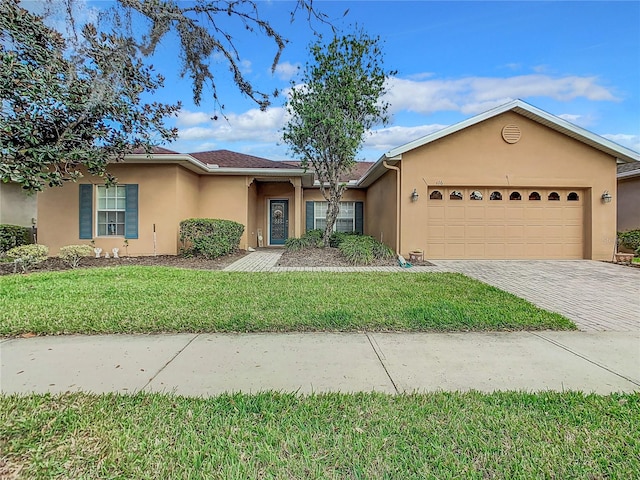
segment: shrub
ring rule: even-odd
[[[46,246],[37,244],[29,244],[15,247],[6,252],[6,255],[8,259],[14,262],[14,274],[20,266],[21,271],[24,273],[34,266],[47,259],[48,254],[48,249]]]
[[[285,241],[285,249],[292,251],[297,251],[302,250],[308,248],[319,248],[323,246],[322,240],[323,230],[314,229],[306,232],[302,237],[298,238],[294,237],[290,238]]]
[[[618,240],[619,244],[633,251],[637,250],[640,246],[640,229],[638,230],[632,230],[624,232],[618,232]]]
[[[59,257],[72,268],[78,267],[82,258],[85,257],[91,256],[94,250],[88,245],[84,244],[82,245],[70,245],[61,247],[60,250]]]
[[[183,245],[182,253],[187,256],[196,256],[201,255],[209,259],[216,258],[233,252],[238,249],[241,237],[244,231],[244,225],[230,220],[201,218],[186,219],[180,223],[180,239]]]
[[[339,247],[343,240],[349,236],[358,235],[360,235],[360,233],[353,231],[355,232],[334,232],[330,237],[329,243],[330,247],[337,248]]]
[[[1,224],[0,227],[0,253],[5,252],[15,247],[32,243],[31,227],[24,227],[15,225]]]
[[[361,264],[367,265],[372,263],[374,259],[383,259],[393,257],[393,251],[387,246],[370,236],[352,235],[346,235],[343,239],[338,248],[348,261],[356,265]]]

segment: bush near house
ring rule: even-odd
[[[60,250],[59,257],[72,268],[77,268],[80,263],[82,258],[86,257],[91,256],[93,252],[93,248],[91,246],[84,244],[80,245],[70,245],[61,247]]]
[[[23,245],[13,248],[6,252],[6,256],[9,260],[14,262],[15,267],[14,271],[16,271],[19,267],[25,274],[29,269],[47,259],[48,255],[48,247],[37,244],[30,244],[28,245]]]
[[[636,252],[640,247],[640,229],[639,229],[622,232],[618,232],[618,243],[622,246]]]
[[[182,253],[187,256],[204,256],[205,258],[212,259],[234,252],[239,248],[240,239],[244,231],[244,225],[230,220],[202,218],[194,218],[185,220],[180,223],[180,240],[183,244]]]
[[[14,225],[4,224],[0,224],[0,253],[5,252],[15,247],[32,243],[31,228]]]
[[[294,237],[288,238],[285,242],[285,249],[292,251],[297,251],[302,250],[306,248],[318,248],[322,247],[322,239],[323,231],[318,229],[314,229],[306,232],[303,236],[298,238]]]
[[[350,235],[344,237],[338,247],[342,254],[351,262],[355,265],[366,265],[372,263],[374,259],[381,259],[392,258],[394,254],[393,250],[389,247],[370,236]]]
[[[330,237],[330,246],[336,248],[337,249],[344,239],[350,236],[357,235],[361,235],[360,233],[356,232],[334,232]]]

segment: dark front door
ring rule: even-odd
[[[288,200],[270,200],[270,238],[269,245],[283,245],[288,237]]]

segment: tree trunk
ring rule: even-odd
[[[337,188],[331,188],[334,186],[329,186],[328,193],[326,188],[321,187],[322,194],[328,203],[326,217],[326,225],[323,236],[323,246],[328,247],[330,243],[330,238],[333,232],[333,228],[339,213],[339,203],[345,189],[345,185],[337,185]]]

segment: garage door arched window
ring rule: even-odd
[[[541,197],[539,193],[537,192],[531,192],[529,196],[529,200],[532,201],[540,201],[541,199]]]
[[[435,191],[432,191],[429,198],[433,200],[442,200],[443,196],[441,192],[437,190],[433,190]]]
[[[522,199],[522,197],[520,193],[516,191],[515,191],[511,193],[509,199],[512,200],[518,200],[518,201]]]
[[[551,192],[550,194],[549,192],[548,199],[550,201],[559,201],[560,199],[560,195],[556,192]]]
[[[476,190],[470,194],[470,200],[481,200],[483,199],[483,195],[480,191]]]
[[[490,198],[491,201],[496,200],[502,200],[502,195],[500,192],[496,191],[495,191],[491,193]]]
[[[455,190],[450,193],[450,199],[453,200],[462,200],[463,198],[462,192]]]
[[[579,196],[577,192],[570,192],[567,197],[567,200],[570,201],[577,201],[579,200]]]

